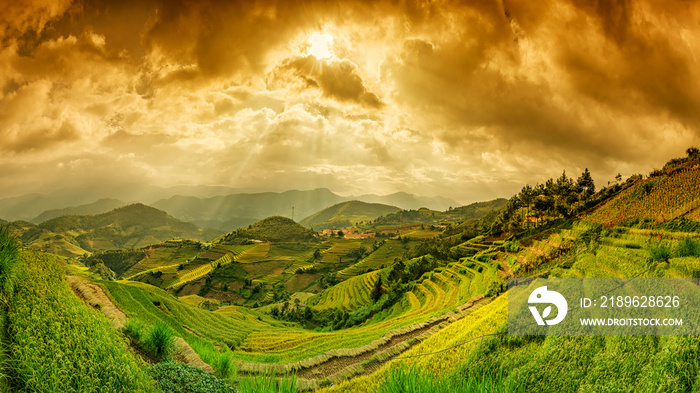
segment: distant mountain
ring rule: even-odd
[[[245,228],[238,229],[237,231],[230,233],[223,238],[223,243],[235,242],[237,240],[250,239],[274,242],[299,242],[312,240],[316,236],[314,232],[302,226],[289,218],[277,216],[273,216],[264,219]]]
[[[194,197],[175,196],[168,199],[155,202],[153,206],[163,210],[182,220],[200,223],[206,220],[211,226],[219,229],[232,230],[240,226],[229,228],[224,227],[226,221],[249,219],[261,219],[272,216],[280,216],[291,217],[293,208],[295,217],[306,217],[321,209],[345,200],[327,189],[317,189],[309,191],[288,191],[280,193],[271,192],[247,194],[234,194],[202,199]],[[215,226],[210,224],[217,221],[221,224]]]
[[[208,198],[219,195],[226,195],[243,190],[228,187],[218,186],[186,186],[160,187],[139,183],[115,184],[103,185],[99,187],[67,188],[44,194],[35,193],[6,198],[0,198],[0,216],[7,220],[32,220],[45,211],[60,209],[87,204],[91,204],[98,200],[107,198],[120,200],[132,203],[136,201],[151,205],[155,201],[171,197],[175,195],[192,196],[200,198]]]
[[[45,211],[38,216],[31,220],[31,222],[38,224],[54,218],[66,215],[92,215],[104,213],[109,211],[126,205],[126,203],[122,201],[114,199],[105,198],[92,203],[78,206],[69,207],[61,209],[54,209]]]
[[[358,222],[363,221],[371,220],[384,215],[402,210],[396,206],[392,206],[376,203],[369,203],[358,201],[349,201],[334,205],[303,219],[300,223],[301,225],[312,228],[316,230],[331,229],[338,229],[350,226]]]
[[[36,225],[25,222],[16,222],[12,225],[25,245],[66,256],[81,255],[87,251],[91,251],[122,248],[137,248],[175,238],[183,238],[199,240],[208,240],[222,234],[218,231],[201,229],[191,223],[183,222],[158,209],[141,204],[132,204],[99,215],[68,215],[55,218]]]
[[[155,202],[152,206],[161,209],[182,220],[196,223],[200,225],[230,231],[245,225],[242,222],[274,216],[292,217],[292,209],[294,209],[294,218],[307,217],[333,205],[351,200],[358,200],[371,203],[380,203],[397,206],[403,209],[426,207],[436,208],[454,206],[459,204],[454,201],[439,197],[428,198],[415,196],[404,193],[398,193],[385,196],[369,195],[354,198],[344,197],[336,194],[325,188],[306,191],[299,191],[295,190],[278,193],[271,192],[235,194],[205,198],[177,196]]]
[[[438,196],[434,197],[426,197],[418,196],[402,192],[398,192],[396,193],[384,196],[370,195],[363,195],[356,197],[351,197],[351,199],[373,203],[380,203],[388,205],[397,206],[405,210],[416,210],[423,207],[440,211],[447,210],[451,207],[455,207],[460,205],[460,203],[452,199],[442,197]]]
[[[378,217],[374,221],[375,224],[383,224],[419,223],[434,224],[445,222],[456,222],[465,221],[470,219],[481,218],[492,212],[502,209],[506,205],[507,200],[503,198],[482,202],[478,202],[468,205],[450,209],[443,211],[438,211],[422,208],[415,210],[404,210]]]

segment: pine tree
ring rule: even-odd
[[[373,301],[376,302],[380,299],[383,293],[383,284],[381,276],[380,275],[375,283],[375,284],[371,294],[372,296]]]

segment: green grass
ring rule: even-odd
[[[380,271],[376,271],[353,277],[325,290],[318,296],[317,303],[312,307],[319,310],[339,308],[351,311],[364,305],[371,302],[371,295],[372,288],[377,279]]]
[[[248,377],[243,377],[238,380],[238,388],[241,393],[297,393],[296,378],[294,375],[283,375],[278,377],[274,374],[259,374]]]
[[[157,359],[163,359],[168,356],[171,355],[174,349],[174,342],[175,338],[172,329],[165,323],[161,321],[157,321],[147,332],[143,340],[143,345],[150,355]]]
[[[462,392],[495,393],[516,393],[525,391],[524,386],[512,380],[506,380],[506,374],[501,370],[494,372],[472,373],[465,376],[459,373],[443,376],[436,376],[426,373],[423,369],[401,365],[392,369],[387,378],[375,392],[380,393],[445,393]]]
[[[15,293],[6,320],[9,326],[8,344],[10,382],[13,388],[18,391],[61,392],[103,392],[154,391],[152,380],[148,377],[141,362],[136,360],[124,342],[112,328],[110,322],[100,313],[87,307],[71,292],[63,278],[64,273],[58,262],[50,255],[24,251],[21,255],[21,270]]]

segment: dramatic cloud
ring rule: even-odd
[[[325,188],[348,194],[407,192],[451,197],[465,203],[513,194],[525,183],[535,184],[562,173],[576,174],[588,167],[600,185],[618,174],[645,173],[700,141],[700,2],[661,0],[427,1],[204,1],[0,0],[0,187],[0,197],[67,187],[101,186],[112,183],[220,185],[262,190]]]

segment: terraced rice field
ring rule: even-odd
[[[358,240],[334,239],[330,241],[332,242],[332,246],[326,250],[322,252],[322,257],[320,261],[322,263],[339,263],[343,262],[343,258],[345,258],[346,263],[348,258],[345,256],[353,249],[358,248],[362,245],[362,241]]]
[[[441,233],[441,231],[424,229],[418,229],[406,233],[402,236],[405,236],[414,239],[425,239],[432,238],[436,236]]]
[[[671,175],[666,175],[635,184],[624,191],[588,216],[587,219],[610,226],[635,219],[645,218],[660,221],[670,220],[700,207],[700,168],[693,168]]]
[[[162,246],[156,246],[151,248],[149,257],[143,259],[124,273],[124,277],[133,277],[138,274],[145,271],[154,270],[162,266],[174,266],[191,261],[203,251],[191,243],[179,243],[182,245]]]
[[[236,261],[240,263],[252,263],[261,261],[266,259],[270,250],[270,244],[258,244],[242,252],[236,256]]]
[[[319,296],[321,300],[312,308],[320,310],[339,308],[350,311],[369,303],[371,300],[371,292],[374,285],[379,276],[380,271],[369,272],[344,281],[322,292]]]
[[[364,273],[369,269],[376,269],[390,266],[394,261],[395,258],[399,258],[403,256],[405,251],[401,242],[397,240],[387,240],[385,244],[384,244],[365,258],[358,262],[338,272],[337,278],[342,279],[346,279]]]

